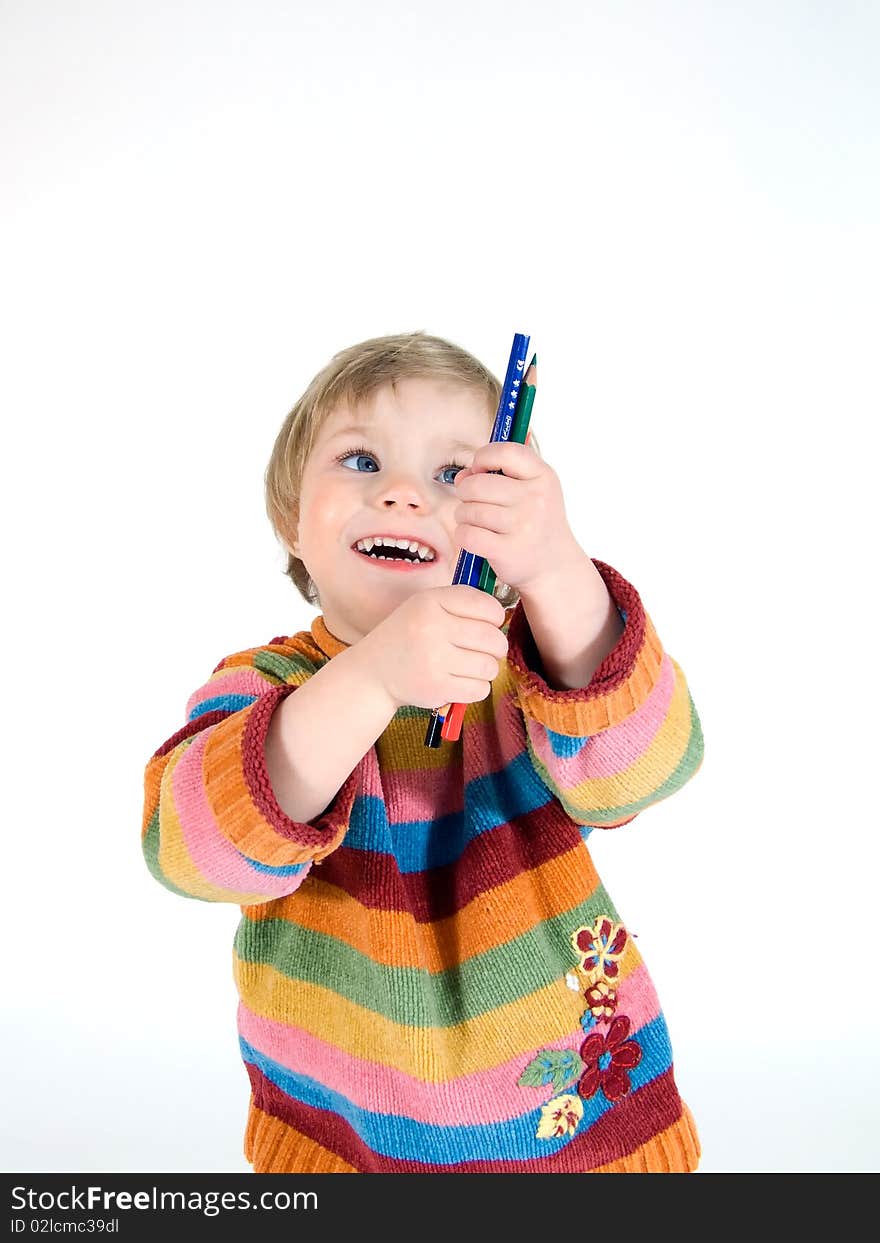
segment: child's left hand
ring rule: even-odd
[[[491,442],[478,449],[470,466],[457,473],[454,482],[460,502],[456,507],[454,537],[459,546],[486,559],[500,580],[524,594],[535,590],[541,581],[558,576],[563,566],[583,560],[585,556],[567,522],[560,482],[552,468],[527,445],[509,442]],[[487,473],[500,468],[504,475]]]

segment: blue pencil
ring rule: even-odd
[[[509,439],[521,386],[524,376],[527,353],[530,339],[528,335],[517,333],[514,337],[490,442]],[[478,587],[484,562],[483,557],[461,549],[459,555],[452,585],[463,584]],[[441,731],[445,717],[443,707],[434,710],[426,732],[424,746],[436,748],[441,745]]]

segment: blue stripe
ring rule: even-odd
[[[257,696],[253,695],[227,694],[208,699],[202,701],[193,708],[188,718],[191,721],[208,712],[216,710],[235,712],[255,702]]]
[[[554,755],[568,759],[572,758],[579,753],[591,736],[569,736],[560,734],[543,726]],[[540,722],[533,722],[535,726],[540,726]]]
[[[473,779],[466,784],[464,795],[464,809],[435,819],[389,823],[386,806],[381,797],[360,795],[355,799],[350,825],[343,844],[347,847],[367,852],[394,855],[401,874],[417,872],[457,862],[470,842],[482,834],[547,804],[550,797],[548,790],[535,773],[527,754],[523,752],[509,763],[504,770]]]
[[[581,1100],[585,1112],[573,1135],[555,1139],[537,1139],[536,1134],[542,1108],[555,1094],[547,1089],[535,1089],[536,1108],[514,1118],[482,1124],[444,1126],[419,1122],[398,1114],[373,1112],[359,1107],[342,1094],[308,1076],[293,1072],[273,1061],[240,1037],[240,1050],[245,1062],[255,1065],[274,1085],[294,1100],[342,1117],[372,1151],[392,1159],[413,1159],[444,1165],[477,1160],[526,1160],[550,1156],[559,1151],[612,1108],[600,1089],[591,1100]],[[642,1048],[642,1060],[636,1068],[628,1071],[633,1092],[671,1068],[672,1060],[666,1025],[662,1014],[632,1036]],[[573,1036],[573,1045],[579,1045],[580,1039]]]
[[[240,852],[241,858],[257,871],[273,876],[280,877],[294,876],[305,870],[309,866],[311,861],[304,863],[276,867],[264,864],[251,858]]]

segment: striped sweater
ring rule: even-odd
[[[587,843],[591,829],[619,827],[684,784],[702,763],[702,732],[682,670],[663,649],[635,588],[610,566],[594,560],[625,622],[624,634],[585,688],[561,691],[547,685],[521,602],[506,611],[507,653],[487,699],[468,705],[459,741],[424,747],[428,710],[401,707],[323,813],[307,824],[288,819],[273,795],[262,753],[270,717],[277,705],[345,647],[317,616],[310,629],[225,658],[187,704],[187,723],[157,750],[146,767],[142,846],[149,871],[169,890],[194,899],[240,904],[242,917],[233,943],[240,1047],[251,1088],[244,1151],[255,1172],[685,1172],[696,1168],[700,1149],[692,1118],[676,1088],[669,1034],[652,981],[633,938],[595,871]]]

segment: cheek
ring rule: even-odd
[[[352,499],[345,489],[326,482],[303,491],[301,503],[301,538],[307,542],[314,533],[319,532],[323,535],[340,529],[350,520],[352,512]]]
[[[457,508],[460,503],[460,499],[453,489],[449,493],[438,505],[436,511],[437,517],[444,527],[449,528],[453,527],[456,523],[455,513]]]

